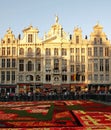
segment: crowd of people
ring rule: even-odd
[[[13,93],[15,92],[11,93],[8,92],[4,93],[0,93],[0,101],[37,101],[41,100],[39,101],[44,100],[77,100],[75,99],[82,100],[93,99],[98,100],[111,101],[111,90],[105,91],[94,91],[90,90],[86,91],[74,90],[76,91],[70,91],[66,89],[67,90],[62,91],[58,93],[55,89],[55,92],[54,90],[42,92],[41,91],[34,93],[30,91],[26,93],[22,92],[23,93]]]

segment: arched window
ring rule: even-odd
[[[33,35],[32,34],[28,34],[28,42],[33,42]]]
[[[30,75],[30,81],[33,81],[33,77],[34,76]]]
[[[36,50],[36,55],[41,55],[41,50],[42,49],[38,48]]]
[[[32,48],[28,48],[28,55],[32,55]]]
[[[24,55],[24,50],[25,49],[21,48],[19,50],[19,55]]]
[[[10,38],[9,39],[8,37],[7,42],[10,43]]]
[[[97,44],[97,40],[98,39],[94,38],[94,44]]]
[[[40,81],[41,79],[39,75],[36,75],[36,81]]]
[[[50,48],[46,48],[46,53],[47,57],[49,55],[51,55],[51,49]]]
[[[58,48],[54,48],[54,55],[58,55]]]
[[[76,43],[79,43],[79,36],[76,36]]]
[[[28,61],[27,68],[28,71],[32,71],[33,69],[33,65],[31,61]]]
[[[33,81],[33,76],[31,75],[27,75],[26,77],[26,81]]]

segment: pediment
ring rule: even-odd
[[[28,27],[23,30],[23,32],[38,32],[38,29],[33,27],[32,25]]]
[[[57,36],[53,36],[49,38],[47,38],[42,42],[47,43],[51,43],[52,45],[52,43],[56,44],[57,43],[68,42],[68,39],[59,37]]]

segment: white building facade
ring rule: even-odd
[[[45,33],[43,40],[38,37],[39,30],[31,26],[23,30],[23,38],[20,34],[17,39],[9,28],[4,36],[1,40],[0,47],[0,92],[12,92],[19,93],[23,92],[26,93],[29,91],[34,92],[38,91],[38,88],[42,89],[55,90],[61,92],[64,88],[71,91],[80,90],[86,91],[84,90],[89,89],[97,90],[102,89],[106,90],[110,89],[111,83],[111,45],[106,35],[103,31],[103,27],[97,23],[93,28],[93,32],[91,33],[89,39],[86,35],[83,39],[81,28],[75,27],[72,35],[68,35],[63,29],[59,22],[58,16],[56,18],[55,23],[51,27],[48,33]]]

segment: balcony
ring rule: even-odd
[[[53,74],[56,74],[54,75],[59,74],[60,74],[60,70],[56,69],[53,69]]]

